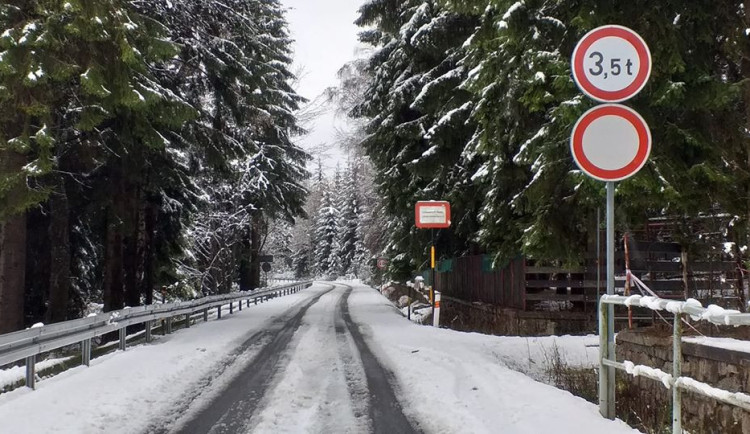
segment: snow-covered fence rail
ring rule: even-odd
[[[273,297],[294,293],[311,285],[312,281],[302,281],[285,285],[248,291],[206,297],[189,301],[142,306],[113,311],[84,318],[52,324],[0,335],[0,366],[26,359],[26,387],[35,388],[35,363],[36,355],[80,342],[82,353],[82,364],[89,366],[91,356],[91,342],[92,338],[119,330],[119,349],[126,350],[126,326],[145,323],[145,333],[146,341],[150,341],[154,321],[165,320],[165,332],[170,333],[173,317],[184,315],[188,317],[187,325],[190,326],[189,317],[202,311],[204,321],[208,320],[210,309],[217,308],[217,317],[221,318],[222,307],[228,304],[232,314],[237,303],[237,309],[242,310],[242,303],[263,301]]]
[[[705,309],[695,298],[684,301],[667,300],[658,297],[634,295],[629,296],[609,295],[601,295],[599,313],[600,335],[600,377],[599,400],[601,414],[607,417],[614,416],[615,398],[607,384],[611,369],[620,369],[633,376],[641,376],[661,382],[666,388],[672,390],[672,433],[682,433],[682,425],[681,390],[687,390],[727,404],[737,406],[750,411],[750,394],[724,390],[682,375],[682,325],[685,314],[695,321],[702,320],[718,325],[735,326],[750,325],[750,314],[732,310],[728,310],[712,304]],[[613,358],[614,352],[610,347],[607,339],[608,315],[607,304],[642,307],[657,311],[666,311],[674,314],[672,345],[673,349],[673,365],[671,374],[655,368],[643,365],[636,365],[629,361],[618,362]]]

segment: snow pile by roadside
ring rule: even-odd
[[[556,345],[571,364],[592,365],[597,349],[586,346],[595,339],[591,337],[514,338],[483,335],[414,325],[397,313],[393,305],[376,291],[359,285],[350,298],[352,317],[357,322],[364,325],[361,330],[370,341],[372,350],[394,374],[401,387],[402,404],[407,415],[421,422],[425,433],[502,433],[506,434],[550,432],[559,433],[623,433],[638,432],[620,421],[610,421],[601,417],[596,406],[569,393],[536,381],[508,366],[525,367],[527,371],[538,374],[543,370],[544,354]]]
[[[140,345],[93,359],[90,368],[82,366],[71,369],[54,377],[37,383],[37,390],[22,388],[0,395],[0,432],[33,434],[40,433],[131,433],[144,432],[155,422],[166,421],[174,409],[184,406],[190,392],[203,388],[202,379],[216,374],[219,368],[226,368],[226,374],[212,384],[212,389],[220,390],[224,378],[231,379],[231,367],[224,366],[232,361],[228,357],[248,336],[264,327],[267,322],[288,309],[292,304],[305,300],[319,292],[324,286],[317,285],[300,293],[278,298],[207,323],[163,337],[155,336],[156,342],[151,345]],[[237,360],[248,360],[253,354],[242,354]]]
[[[0,370],[0,391],[5,387],[15,384],[24,379],[26,374],[26,370],[25,366],[14,366],[7,369]],[[63,358],[53,358],[44,360],[36,363],[36,367],[37,371],[42,371],[49,368],[66,362],[72,358],[70,357],[65,357]]]

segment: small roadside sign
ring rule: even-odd
[[[584,173],[596,179],[604,181],[617,181],[625,179],[637,173],[647,161],[651,150],[652,141],[650,129],[643,118],[636,112],[628,107],[617,104],[604,104],[592,108],[581,116],[573,128],[570,145],[575,162]]]
[[[415,216],[416,226],[419,228],[431,228],[433,229],[446,228],[450,227],[450,204],[446,201],[420,201],[416,203],[415,212]]]
[[[260,255],[259,258],[259,262],[263,262],[272,263],[274,258],[274,256],[272,255]]]
[[[267,273],[271,271],[272,269],[272,267],[270,263],[268,262],[263,262],[261,265],[262,271],[266,272]]]
[[[388,259],[386,258],[378,258],[377,261],[377,268],[381,270],[386,269],[388,265]]]
[[[631,98],[643,89],[651,74],[652,62],[650,50],[641,36],[629,28],[617,25],[607,25],[591,30],[578,42],[573,52],[572,61],[572,70],[574,79],[584,93],[595,100],[602,102],[621,102]]]

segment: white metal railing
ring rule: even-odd
[[[145,341],[151,341],[151,333],[154,321],[165,320],[165,333],[172,333],[172,319],[176,316],[187,315],[186,325],[190,327],[190,316],[202,310],[204,321],[208,321],[210,309],[217,308],[217,317],[221,318],[221,307],[229,303],[229,312],[233,313],[236,302],[238,310],[242,310],[242,303],[246,301],[247,307],[251,301],[258,303],[273,297],[294,293],[311,285],[313,281],[302,281],[285,285],[227,294],[210,296],[189,301],[133,307],[74,320],[67,321],[0,335],[0,366],[26,359],[26,386],[33,389],[35,385],[35,359],[39,354],[80,342],[82,353],[82,363],[88,367],[91,357],[91,339],[115,331],[119,331],[119,349],[126,350],[126,326],[145,323]]]
[[[600,374],[600,381],[607,381],[613,369],[620,369],[633,376],[641,376],[661,382],[666,388],[672,390],[672,434],[682,433],[681,408],[681,390],[687,390],[750,411],[750,394],[727,391],[682,375],[682,324],[685,314],[695,321],[702,320],[718,325],[738,326],[750,324],[750,314],[725,309],[713,304],[705,308],[696,300],[678,301],[662,299],[657,297],[634,295],[629,296],[609,295],[602,295],[600,299],[599,312],[600,336]],[[673,333],[673,365],[671,374],[655,368],[643,365],[636,365],[630,361],[618,362],[614,359],[614,349],[609,347],[610,343],[607,338],[610,310],[607,305],[618,305],[642,307],[657,311],[665,310],[674,314]],[[614,414],[615,400],[613,395],[606,392],[609,388],[604,385],[600,389],[599,397],[600,413],[605,416]],[[600,327],[604,327],[603,334]]]

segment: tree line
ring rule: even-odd
[[[578,263],[586,253],[590,235],[597,227],[596,213],[605,200],[604,183],[586,177],[575,165],[569,151],[569,135],[578,117],[595,104],[578,90],[571,76],[570,58],[575,44],[587,31],[605,24],[622,24],[637,31],[649,45],[654,59],[651,79],[640,94],[627,103],[646,118],[653,135],[653,150],[647,165],[635,176],[616,185],[617,229],[635,228],[655,217],[668,217],[679,222],[676,237],[687,243],[697,241],[697,228],[706,216],[728,216],[729,223],[716,230],[731,244],[739,264],[745,263],[750,231],[750,47],[748,1],[698,1],[624,2],[549,0],[371,0],[362,5],[357,23],[362,26],[361,40],[373,49],[366,61],[351,65],[362,79],[351,90],[357,97],[348,114],[365,122],[361,147],[374,165],[376,187],[383,199],[387,237],[384,254],[392,258],[390,271],[400,278],[423,266],[430,234],[414,227],[413,207],[417,200],[449,200],[452,206],[452,227],[438,235],[438,251],[450,256],[492,252],[498,262],[522,254],[539,261]]]
[[[279,0],[187,0],[183,1],[71,0],[55,2],[36,0],[8,0],[0,5],[0,333],[17,330],[36,321],[54,322],[79,316],[93,303],[102,303],[105,311],[154,302],[154,293],[184,297],[258,287],[260,241],[271,220],[289,220],[304,214],[306,164],[310,156],[292,143],[292,137],[302,132],[293,113],[304,100],[292,90],[291,43]]]
[[[272,251],[281,252],[288,262],[287,270],[297,278],[313,276],[328,279],[345,277],[369,280],[375,270],[375,259],[372,253],[379,251],[382,233],[378,212],[380,208],[378,196],[373,190],[372,179],[372,168],[364,157],[351,157],[344,168],[337,166],[331,177],[325,175],[320,160],[308,187],[309,193],[306,208],[309,219],[298,221],[294,227],[289,228],[288,237],[284,235],[285,231],[279,232],[288,243],[272,240]]]

